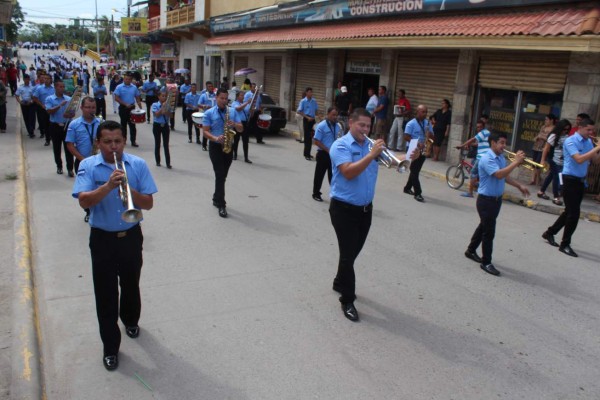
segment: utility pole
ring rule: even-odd
[[[127,68],[129,68],[131,59],[131,47],[129,35],[126,37],[127,53]],[[132,4],[131,0],[127,0],[127,17],[130,18],[131,13],[130,8],[131,10],[131,4]]]
[[[97,0],[95,0],[95,8],[96,16],[95,14],[96,30],[96,46],[97,44],[96,51],[99,55],[100,54],[99,39],[98,19],[97,2]]]

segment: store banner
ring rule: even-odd
[[[421,13],[438,13],[457,10],[466,11],[489,8],[511,8],[522,6],[557,3],[563,3],[565,0],[332,0],[324,2],[312,4],[306,1],[299,1],[280,4],[275,10],[271,7],[267,10],[261,11],[247,12],[211,18],[210,23],[211,32],[215,34],[260,28],[308,24],[331,21],[341,21],[359,18],[366,18],[409,15]]]
[[[368,74],[377,75],[381,74],[381,65],[379,62],[361,61],[347,61],[346,66],[346,73]]]
[[[148,18],[134,18],[122,17],[121,20],[121,32],[123,36],[142,36],[147,35],[148,31]]]

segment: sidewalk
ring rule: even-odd
[[[539,199],[536,194],[540,188],[536,186],[526,184],[531,194],[529,198],[525,199],[521,193],[513,186],[507,185],[503,197],[504,200],[516,204],[538,211],[558,215],[563,211],[564,206],[558,206],[553,204],[551,200]],[[428,159],[423,166],[421,173],[425,176],[437,179],[446,184],[446,171],[451,164],[443,161],[435,162]],[[596,222],[600,222],[600,204],[595,201],[592,195],[586,194],[582,202],[580,218],[589,221]],[[299,138],[299,131],[296,124],[288,122],[285,128],[280,131],[280,134],[288,137]],[[466,192],[468,187],[468,180],[465,180],[465,184],[455,193],[458,197],[462,192]],[[465,201],[473,201],[473,199],[465,198]],[[455,191],[449,187],[449,191]],[[550,191],[546,191],[551,194]]]

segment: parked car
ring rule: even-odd
[[[101,53],[100,56],[100,63],[108,63],[109,61],[109,57],[107,53]]]
[[[262,114],[270,115],[272,117],[271,122],[269,129],[269,133],[278,133],[280,129],[285,128],[287,122],[286,113],[285,109],[277,105],[273,99],[269,95],[265,93],[261,93],[261,108]]]

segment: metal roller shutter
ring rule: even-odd
[[[243,68],[247,68],[248,66],[248,57],[246,56],[235,56],[234,61],[234,73],[239,70]],[[243,83],[243,78],[241,82],[235,82],[238,83],[240,87],[242,82]]]
[[[480,56],[479,77],[478,75],[480,87],[499,89],[529,91],[545,93],[559,93],[563,91],[565,85],[570,56],[566,53],[526,54],[521,53],[505,54],[485,53]]]
[[[311,54],[302,53],[298,54],[297,61],[294,112],[297,108],[299,103],[302,98],[302,94],[306,87],[312,87],[313,91],[313,97],[317,102],[320,112],[324,112],[326,88],[327,55],[324,51],[323,53],[309,53]]]
[[[280,98],[281,74],[282,59],[278,57],[276,58],[265,58],[264,74],[264,92],[271,96],[271,97],[278,105]]]
[[[414,110],[420,103],[426,105],[428,109],[428,115],[432,115],[435,111],[441,107],[441,100],[445,98],[452,102],[456,84],[456,77],[459,53],[456,51],[440,52],[436,51],[434,55],[430,52],[412,52],[398,57],[396,77],[396,93],[399,89],[403,89]],[[389,92],[390,97],[394,94]]]

